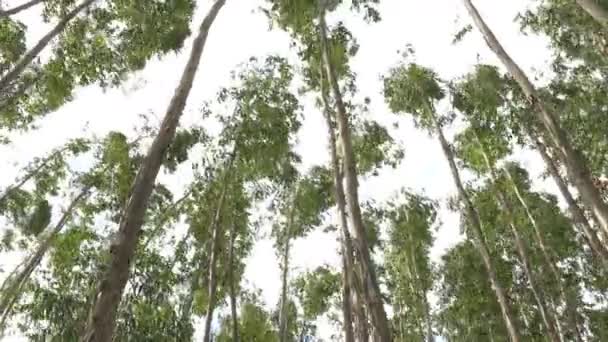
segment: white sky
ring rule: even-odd
[[[398,118],[389,113],[382,97],[380,76],[399,61],[398,51],[410,42],[416,50],[417,63],[434,68],[444,80],[462,75],[478,62],[498,64],[477,32],[473,31],[460,45],[451,46],[453,35],[469,20],[459,0],[383,0],[379,8],[383,20],[376,24],[366,24],[358,17],[343,17],[340,12],[334,17],[345,20],[360,45],[359,53],[351,64],[358,77],[358,85],[361,95],[372,98],[371,114],[389,127],[397,119],[401,127],[391,133],[405,145],[405,159],[397,170],[385,170],[379,177],[361,180],[361,199],[385,200],[402,186],[425,192],[427,196],[441,201],[454,194],[454,188],[438,143],[413,127],[408,119]],[[103,92],[96,86],[79,89],[73,101],[41,121],[39,130],[15,138],[12,145],[0,147],[2,158],[0,188],[12,181],[18,169],[34,157],[41,155],[71,138],[82,136],[84,127],[88,127],[88,133],[103,134],[111,130],[128,131],[140,122],[139,114],[149,114],[150,122],[158,122],[172,96],[189,52],[190,38],[181,53],[154,60],[141,72],[134,75],[124,88]],[[214,99],[218,88],[229,84],[231,71],[251,56],[262,56],[273,53],[295,58],[294,51],[289,49],[289,38],[284,32],[270,31],[266,17],[257,10],[263,0],[229,0],[212,27],[198,73],[182,121],[182,127],[196,122],[202,101]],[[549,56],[545,40],[523,36],[514,20],[516,14],[532,2],[524,0],[477,0],[476,5],[505,47],[527,72],[545,68]],[[246,271],[247,280],[263,290],[263,296],[269,306],[274,307],[280,293],[279,271],[271,240],[262,240],[255,246]],[[292,263],[297,270],[311,269],[324,263],[338,265],[335,238],[315,231],[304,239],[298,240],[293,248]],[[325,162],[327,158],[324,119],[314,107],[308,105],[305,109],[306,120],[301,133],[298,149],[307,165]],[[442,209],[440,219],[443,223],[436,235],[436,245],[432,253],[435,260],[446,248],[459,241],[457,215]],[[49,29],[39,22],[39,9],[33,9],[21,17],[30,27],[29,45],[36,41]],[[189,174],[161,178],[178,189],[189,181]],[[522,158],[526,167],[532,168],[532,177],[540,170],[538,161],[526,153]],[[211,1],[199,0],[199,9],[193,24],[198,25]],[[11,7],[25,0],[7,0],[4,5]]]

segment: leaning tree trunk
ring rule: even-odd
[[[334,127],[331,117],[328,97],[326,93],[324,84],[325,80],[323,71],[321,69],[321,93],[324,115],[328,129],[328,135],[332,166],[334,177],[335,196],[337,204],[337,213],[340,220],[340,226],[342,234],[342,238],[341,245],[343,274],[342,281],[342,301],[344,340],[346,342],[354,342],[353,321],[352,312],[353,314],[352,303],[352,294],[350,284],[353,270],[352,259],[352,247],[348,230],[344,192],[337,151]]]
[[[576,3],[585,11],[590,15],[598,22],[603,25],[608,25],[608,10],[599,3],[599,0],[576,0]]]
[[[608,271],[608,250],[599,239],[595,231],[586,217],[584,211],[580,208],[569,189],[565,181],[561,175],[556,164],[548,153],[547,148],[535,135],[530,135],[537,149],[547,166],[548,170],[567,204],[573,220],[576,226],[581,230],[593,253],[601,262]]]
[[[556,329],[556,324],[560,324],[556,313],[551,314],[547,304],[547,297],[542,288],[538,286],[537,279],[532,270],[526,244],[522,238],[515,222],[515,212],[512,204],[502,189],[499,186],[497,190],[497,200],[500,207],[506,217],[514,238],[516,250],[519,256],[522,267],[530,286],[533,295],[538,306],[538,309],[547,333],[551,341],[556,342],[560,342],[560,337]],[[497,185],[498,178],[494,163],[489,158],[484,146],[480,140],[474,127],[475,141],[480,150],[486,166],[489,170],[491,179],[493,184]]]
[[[233,221],[231,231],[229,251],[229,271],[228,269],[229,277],[230,305],[232,318],[232,341],[236,342],[240,341],[239,335],[237,311],[236,285],[235,282],[235,274],[234,270],[235,266],[234,262],[235,254],[235,247],[237,231],[236,225]]]
[[[467,213],[466,217],[473,234],[473,241],[479,252],[489,277],[490,282],[497,298],[506,327],[510,337],[511,342],[517,342],[521,341],[514,316],[513,315],[504,290],[498,279],[495,267],[490,254],[483,232],[482,224],[479,215],[462,183],[452,150],[444,135],[438,120],[434,118],[434,124],[441,146],[450,168],[454,182],[456,186],[460,200],[464,205]]]
[[[282,342],[287,342],[288,334],[287,327],[288,329],[288,300],[287,296],[288,288],[288,280],[289,260],[290,252],[291,234],[295,212],[296,201],[298,190],[296,190],[289,211],[287,224],[284,230],[283,243],[283,248],[282,283],[281,298],[279,316],[279,340]]]
[[[85,0],[84,2],[77,6],[58,22],[56,26],[44,36],[24,55],[21,58],[13,67],[10,71],[5,74],[0,81],[0,92],[4,92],[8,86],[14,82],[40,53],[51,41],[54,38],[62,32],[71,20],[72,20],[82,11],[97,0]]]
[[[511,187],[519,202],[525,211],[529,221],[533,228],[536,241],[540,248],[546,268],[550,271],[556,283],[561,300],[566,306],[566,314],[568,322],[567,328],[575,337],[576,341],[582,342],[582,337],[579,332],[576,316],[577,316],[577,312],[575,304],[570,299],[566,292],[561,274],[556,264],[555,258],[553,257],[554,253],[545,241],[543,232],[542,232],[538,223],[520,190],[511,173],[507,166],[502,169],[506,175]],[[557,316],[557,311],[554,310],[556,317],[556,324],[560,325]]]
[[[21,290],[23,286],[28,280],[33,272],[38,266],[47,252],[51,247],[57,236],[68,222],[79,203],[87,197],[89,193],[89,187],[85,187],[71,202],[70,204],[54,227],[42,233],[36,251],[27,258],[11,272],[11,274],[4,280],[0,294],[0,333],[4,330],[5,325],[11,314],[14,303],[19,299]]]
[[[515,80],[519,85],[530,102],[536,109],[536,118],[543,126],[553,145],[557,148],[558,156],[565,166],[570,179],[579,192],[583,201],[596,218],[601,228],[608,233],[608,205],[603,201],[600,193],[593,183],[585,160],[572,145],[567,134],[560,125],[556,115],[540,97],[536,89],[523,71],[513,60],[504,49],[470,0],[462,0],[478,28],[482,33],[487,44],[502,62]]]
[[[208,33],[213,22],[227,0],[216,0],[211,9],[201,24],[198,35],[194,40],[192,50],[178,87],[170,103],[157,136],[154,140],[139,170],[131,190],[131,195],[124,210],[119,227],[117,239],[113,241],[110,249],[111,259],[108,269],[100,283],[96,300],[92,310],[86,330],[81,338],[81,342],[110,342],[114,331],[116,311],[129,276],[130,268],[148,204],[156,178],[168,147],[175,136],[175,132],[189,95],[205,44]]]
[[[325,68],[329,85],[335,100],[337,109],[336,118],[342,150],[344,169],[344,176],[346,181],[345,194],[351,221],[357,243],[356,254],[360,259],[366,297],[366,302],[371,318],[372,323],[381,342],[391,342],[392,338],[387,316],[384,308],[374,267],[372,262],[359,204],[357,175],[355,158],[353,150],[347,113],[342,98],[335,71],[329,53],[329,49],[327,41],[326,25],[323,11],[320,13],[320,34],[323,64]]]
[[[6,10],[0,10],[0,18],[11,16],[28,9],[34,6],[43,2],[45,0],[30,0],[30,1]]]

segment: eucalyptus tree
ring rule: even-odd
[[[535,117],[542,135],[556,148],[558,158],[564,165],[570,179],[580,194],[583,201],[596,219],[601,229],[608,233],[608,206],[603,200],[600,193],[593,183],[587,163],[572,144],[568,134],[561,125],[555,111],[550,104],[543,99],[536,88],[523,71],[507,53],[470,0],[463,0],[464,4],[476,25],[483,35],[486,42],[490,48],[502,62],[521,89],[529,103],[533,106]]]
[[[190,31],[189,26],[196,4],[191,0],[182,0],[167,2],[131,2],[108,0],[84,0],[80,2],[52,0],[43,1],[43,20],[57,22],[51,30],[26,51],[25,38],[26,26],[8,17],[0,17],[3,38],[0,49],[12,52],[0,58],[0,93],[0,127],[7,130],[28,128],[36,118],[59,108],[66,102],[72,99],[75,87],[96,84],[103,87],[120,85],[131,71],[142,69],[153,56],[180,50]],[[52,46],[50,57],[45,61],[41,61],[41,53]]]
[[[343,171],[345,183],[344,189],[346,206],[350,214],[349,218],[352,226],[356,243],[357,257],[361,266],[365,299],[373,325],[382,341],[388,341],[392,340],[387,318],[380,292],[376,275],[366,240],[366,234],[361,215],[358,192],[357,168],[349,123],[349,117],[339,84],[341,75],[348,61],[348,52],[343,49],[344,45],[335,49],[325,20],[325,11],[333,11],[342,1],[331,1],[313,2],[301,0],[273,0],[267,12],[281,28],[288,30],[296,40],[303,45],[301,56],[311,66],[310,70],[317,78],[321,69],[325,73],[328,89],[334,100],[336,112],[336,123],[339,141],[339,152],[342,157]],[[379,15],[373,7],[374,1],[352,1],[351,6],[356,10],[364,9],[366,18],[379,21]],[[335,30],[338,39],[349,38],[340,32],[347,32],[343,25],[338,25]]]
[[[402,189],[388,204],[384,209],[388,228],[388,238],[384,256],[387,281],[394,312],[392,320],[396,341],[403,341],[417,340],[422,341],[434,341],[433,324],[430,305],[428,298],[434,282],[434,277],[429,255],[433,242],[431,230],[437,221],[436,204],[427,198],[409,193]]]
[[[445,92],[440,85],[436,75],[433,71],[415,64],[402,64],[390,70],[384,82],[384,95],[391,111],[402,113],[411,113],[414,117],[416,125],[437,135],[442,147],[443,152],[450,166],[451,173],[458,192],[459,202],[463,207],[467,225],[467,236],[471,239],[480,254],[489,277],[490,282],[500,306],[504,321],[512,341],[520,341],[520,336],[515,318],[511,310],[505,290],[498,277],[496,268],[485,238],[483,225],[480,219],[479,211],[474,205],[469,194],[462,183],[460,172],[456,164],[454,153],[443,132],[443,126],[450,120],[449,116],[436,114],[436,103],[444,98]]]
[[[128,143],[125,136],[112,131],[95,152],[96,163],[91,170],[76,178],[76,190],[80,192],[80,202],[73,201],[71,211],[65,213],[54,227],[49,227],[32,257],[27,259],[26,277],[21,280],[21,290],[24,295],[14,303],[16,313],[13,317],[23,334],[32,339],[43,339],[47,336],[63,340],[76,339],[85,327],[88,306],[94,298],[95,284],[100,277],[104,261],[108,257],[103,251],[108,237],[114,234],[107,228],[118,221],[120,211],[129,194],[129,187],[143,158],[139,152],[137,143]],[[173,271],[173,259],[162,255],[162,249],[166,247],[166,243],[157,244],[152,242],[166,237],[161,230],[176,218],[181,201],[172,202],[172,193],[159,183],[151,200],[151,214],[146,220],[146,237],[138,247],[138,251],[144,256],[135,264],[136,272],[131,281],[124,305],[119,308],[117,336],[145,339],[169,333],[184,337],[192,332],[191,327],[182,326],[174,309],[175,304],[169,295],[180,282]],[[176,146],[172,146],[172,151],[165,162],[170,166],[181,152]],[[46,263],[41,263],[45,255],[49,255]],[[33,273],[36,267],[41,268],[40,272]],[[191,144],[184,144],[183,148],[188,148]]]
[[[608,9],[605,2],[590,0],[576,0],[576,3],[585,11],[598,22],[603,25],[608,25]]]
[[[0,18],[9,16],[17,14],[22,11],[26,10],[36,5],[40,4],[45,0],[29,0],[21,4],[8,9],[0,9]]]
[[[244,293],[238,322],[238,326],[240,333],[240,337],[242,341],[262,342],[279,342],[278,333],[272,325],[270,313],[265,309],[263,304],[259,298],[259,294],[254,293]],[[231,330],[230,324],[227,319],[222,319],[220,326],[219,333],[216,338],[216,341],[221,342],[235,341],[233,340],[230,332]]]
[[[178,86],[168,108],[158,133],[137,173],[131,189],[131,194],[124,208],[120,222],[117,236],[110,246],[110,259],[107,271],[99,283],[98,294],[95,298],[87,328],[81,337],[81,341],[111,341],[115,325],[115,315],[123,291],[129,277],[129,267],[134,258],[139,235],[150,197],[153,189],[154,183],[167,149],[173,139],[181,116],[186,104],[203,51],[210,28],[226,0],[217,0],[201,23],[198,34],[194,40],[192,50]]]
[[[487,272],[485,266],[478,256],[477,247],[468,239],[451,248],[443,255],[438,270],[439,280],[436,291],[438,298],[436,321],[439,334],[451,341],[459,342],[472,341],[509,341],[510,337],[503,320],[500,306],[497,301],[492,299],[494,291],[487,279]],[[512,286],[511,264],[500,257],[500,249],[494,249],[492,253],[500,283],[508,289]]]

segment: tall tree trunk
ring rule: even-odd
[[[593,253],[601,262],[608,271],[608,251],[599,239],[595,231],[586,217],[584,211],[580,208],[569,189],[565,181],[561,175],[556,164],[548,153],[546,146],[534,135],[530,134],[530,136],[542,158],[547,166],[548,170],[567,204],[573,220],[578,229],[583,232],[583,234]]]
[[[225,0],[216,0],[200,27],[198,35],[194,40],[192,50],[178,87],[170,103],[157,136],[154,140],[139,170],[133,185],[130,197],[120,222],[117,239],[113,242],[110,249],[111,257],[110,265],[100,284],[97,297],[91,313],[87,328],[81,338],[81,342],[110,342],[114,331],[116,311],[129,276],[130,268],[150,197],[156,178],[168,147],[175,136],[175,132],[190,92],[210,28],[218,13],[225,3]]]
[[[31,0],[22,4],[6,10],[0,10],[0,18],[5,17],[7,17],[18,13],[24,10],[26,10],[34,6],[43,2],[45,0]]]
[[[279,316],[279,338],[280,342],[287,342],[288,334],[287,327],[288,329],[288,294],[287,296],[288,288],[288,270],[289,270],[291,234],[295,212],[296,200],[299,191],[296,189],[289,211],[287,224],[284,231],[283,242],[283,256],[281,282],[282,280],[281,298]]]
[[[560,125],[556,115],[540,97],[536,89],[522,70],[507,53],[484,21],[475,7],[470,0],[462,0],[478,28],[482,33],[487,44],[502,62],[521,88],[531,104],[535,107],[537,120],[542,124],[553,145],[557,148],[558,156],[565,166],[570,179],[579,192],[583,201],[596,218],[603,231],[608,232],[608,206],[602,199],[600,193],[593,183],[585,160],[572,145],[567,134]]]
[[[452,150],[444,135],[438,120],[434,118],[435,129],[437,133],[444,154],[449,164],[453,179],[457,189],[460,200],[465,206],[467,222],[469,223],[473,237],[473,241],[479,252],[489,277],[491,285],[496,295],[506,327],[512,342],[520,342],[521,340],[517,327],[515,319],[513,315],[504,290],[498,279],[494,265],[483,232],[482,223],[477,210],[472,203],[468,194],[462,183]]]
[[[554,257],[554,253],[549,246],[545,243],[544,235],[524,197],[521,193],[517,184],[508,168],[504,167],[503,170],[507,177],[512,189],[520,204],[524,209],[534,231],[537,244],[539,245],[545,266],[551,273],[556,283],[561,300],[566,306],[566,314],[568,322],[567,328],[572,334],[576,341],[582,342],[582,338],[577,327],[577,311],[576,306],[569,298],[565,290],[562,277]],[[560,325],[557,316],[557,311],[553,310],[556,316],[556,324]]]
[[[576,0],[576,3],[585,11],[590,15],[598,22],[603,25],[608,25],[608,10],[601,5],[598,0]]]
[[[14,303],[19,299],[21,290],[23,286],[28,280],[33,272],[38,266],[47,252],[51,247],[57,236],[68,222],[76,208],[89,194],[89,187],[85,187],[71,202],[70,204],[54,227],[43,232],[39,238],[38,245],[34,253],[29,256],[19,265],[18,265],[4,281],[0,293],[0,333],[4,330],[7,320],[11,315]]]
[[[231,231],[229,251],[229,276],[230,304],[232,319],[232,341],[239,342],[240,340],[238,331],[237,302],[236,293],[235,274],[234,270],[235,266],[234,261],[235,255],[235,244],[237,232],[236,224],[233,221]]]
[[[342,150],[344,170],[344,176],[346,181],[345,194],[351,221],[357,243],[356,254],[359,258],[366,291],[366,302],[371,318],[372,323],[376,330],[381,342],[391,342],[392,338],[375,271],[371,258],[364,225],[362,220],[358,194],[358,186],[356,166],[346,109],[342,97],[334,68],[331,62],[328,45],[324,9],[320,15],[320,36],[323,62],[330,88],[334,97],[337,109],[336,118]]]
[[[328,129],[328,136],[334,180],[335,194],[337,205],[337,213],[340,220],[340,225],[342,236],[341,246],[343,274],[342,283],[342,302],[344,337],[344,342],[354,342],[353,321],[352,316],[353,312],[351,300],[352,300],[351,283],[350,279],[353,277],[352,252],[346,214],[346,207],[342,179],[336,145],[336,140],[334,128],[330,112],[329,101],[325,88],[324,83],[326,79],[321,69],[321,93],[324,115]]]
[[[4,92],[10,84],[14,82],[30,64],[51,41],[54,38],[63,31],[70,21],[74,19],[79,13],[88,7],[97,0],[86,0],[65,15],[66,16],[59,21],[55,27],[44,36],[24,55],[21,58],[13,67],[10,71],[5,74],[0,81],[0,92]]]
[[[237,155],[236,145],[225,167],[220,195],[210,228],[212,234],[209,260],[208,265],[208,292],[207,294],[208,302],[205,319],[205,326],[203,342],[211,342],[211,327],[213,319],[213,314],[215,310],[217,286],[217,261],[221,252],[222,238],[224,234],[223,227],[221,220],[229,185],[232,167]]]
[[[537,279],[532,270],[526,244],[522,238],[515,222],[515,212],[512,204],[502,189],[498,187],[497,192],[497,199],[499,206],[504,213],[506,217],[514,238],[515,246],[521,262],[524,273],[528,279],[529,285],[538,307],[543,323],[551,341],[556,342],[560,342],[560,338],[555,325],[558,324],[558,317],[556,312],[551,313],[547,304],[547,297],[542,288],[538,286]],[[493,185],[497,185],[498,177],[494,163],[490,160],[484,145],[479,138],[475,128],[473,128],[476,144],[481,151],[485,164],[489,171]],[[513,186],[516,186],[513,181]]]

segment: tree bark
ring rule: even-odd
[[[466,218],[473,234],[473,241],[479,252],[489,277],[491,285],[496,295],[506,327],[510,337],[511,342],[520,342],[521,340],[517,327],[515,319],[513,315],[504,290],[498,279],[496,272],[483,232],[482,224],[479,215],[462,183],[459,171],[454,158],[453,152],[443,133],[441,126],[435,117],[434,120],[435,128],[444,154],[449,164],[453,179],[457,189],[460,200],[464,205],[467,214]]]
[[[357,255],[360,259],[360,263],[362,271],[362,276],[365,280],[363,285],[366,290],[366,302],[371,318],[372,323],[379,337],[381,342],[391,342],[392,338],[374,267],[367,242],[367,237],[361,215],[358,194],[358,186],[356,166],[346,109],[344,105],[333,65],[332,64],[328,48],[324,8],[320,15],[320,36],[323,62],[332,94],[336,103],[337,114],[336,118],[342,150],[345,184],[345,195],[352,225],[357,243]]]
[[[279,336],[280,342],[287,342],[288,336],[288,315],[287,308],[288,300],[287,296],[288,284],[288,277],[289,261],[291,237],[291,233],[295,210],[295,200],[297,196],[297,189],[292,201],[287,224],[284,231],[283,252],[282,279],[281,302],[279,317]]]
[[[557,285],[561,300],[566,306],[566,314],[568,322],[567,328],[575,338],[576,341],[582,342],[582,338],[577,327],[578,326],[576,316],[577,311],[576,307],[569,298],[566,293],[560,271],[559,271],[554,257],[554,253],[546,243],[542,232],[535,218],[512,175],[508,168],[504,167],[503,170],[520,204],[524,209],[529,221],[533,228],[536,241],[540,248],[546,268],[550,271]],[[557,317],[557,311],[553,310],[555,314],[555,320],[558,327],[560,322]]]
[[[565,166],[570,179],[579,192],[583,201],[596,218],[601,228],[608,233],[608,205],[602,200],[600,192],[593,184],[587,164],[578,151],[573,147],[567,134],[560,125],[556,115],[540,97],[536,89],[523,71],[508,54],[504,49],[470,0],[463,0],[464,4],[476,25],[483,35],[487,44],[502,62],[515,80],[519,85],[531,104],[536,108],[536,119],[540,122],[558,152],[558,156]]]
[[[0,18],[5,17],[7,17],[18,13],[24,10],[26,10],[38,4],[43,2],[43,0],[31,0],[22,4],[6,10],[0,10]]]
[[[575,225],[583,234],[593,253],[601,262],[604,267],[608,270],[608,251],[599,239],[595,231],[586,217],[584,211],[580,208],[569,189],[565,181],[561,175],[556,164],[548,153],[546,146],[535,136],[531,134],[529,134],[537,149],[547,166],[548,170],[567,204]]]
[[[47,252],[51,247],[57,236],[68,222],[79,203],[85,199],[89,193],[90,187],[85,187],[72,201],[59,220],[53,228],[45,231],[39,239],[38,245],[35,252],[18,265],[4,281],[2,286],[0,304],[0,332],[4,330],[5,325],[12,312],[13,305],[18,300],[22,287],[28,280],[33,272],[38,266]]]
[[[231,232],[229,251],[229,274],[230,300],[230,304],[232,319],[232,341],[236,342],[240,341],[239,335],[237,311],[236,286],[235,281],[234,267],[235,268],[234,262],[235,246],[236,235],[237,235],[236,229],[236,225],[233,221]]]
[[[209,12],[202,22],[198,35],[194,40],[192,50],[178,87],[169,105],[158,134],[154,140],[139,170],[133,185],[130,198],[124,211],[119,227],[117,239],[113,242],[110,249],[111,259],[107,272],[101,281],[95,303],[93,307],[87,329],[81,338],[81,342],[110,342],[114,331],[116,311],[129,275],[129,270],[140,233],[144,217],[155,181],[167,149],[175,135],[175,131],[189,95],[211,25],[226,1],[222,0],[216,0]]]
[[[229,178],[228,176],[231,171],[232,162],[233,162],[235,154],[233,153],[230,159],[228,167],[226,168],[223,182],[223,186],[211,226],[212,235],[211,252],[209,259],[208,288],[208,304],[206,312],[203,342],[210,342],[211,338],[211,328],[216,301],[217,281],[217,260],[220,254],[221,240],[223,233],[221,217],[227,192]]]
[[[0,92],[4,92],[9,85],[17,79],[30,64],[51,41],[54,38],[62,32],[71,20],[72,20],[82,11],[98,0],[86,0],[77,6],[58,22],[56,26],[44,36],[24,55],[21,58],[13,67],[10,71],[5,74],[0,81]]]
[[[352,247],[349,236],[343,185],[336,145],[336,140],[334,126],[331,117],[328,97],[324,85],[325,79],[323,71],[321,69],[321,93],[324,115],[328,129],[328,136],[332,166],[334,177],[335,197],[337,205],[337,213],[340,220],[340,227],[342,235],[341,245],[343,274],[342,281],[342,302],[344,337],[344,342],[354,342],[353,321],[352,316],[353,312],[351,300],[352,300],[351,283],[350,279],[353,275],[352,255]]]
[[[502,189],[497,188],[497,199],[499,206],[506,217],[514,238],[515,246],[520,259],[524,273],[528,279],[531,291],[537,303],[539,312],[548,335],[551,341],[556,342],[560,342],[560,338],[556,328],[558,321],[557,313],[550,313],[547,303],[547,298],[542,288],[538,286],[536,277],[532,270],[526,244],[522,238],[515,222],[515,212],[512,204]],[[480,140],[474,127],[473,129],[475,136],[475,142],[480,149],[485,163],[489,171],[492,182],[496,187],[498,178],[494,163],[489,158],[486,149]],[[516,187],[514,181],[512,185]],[[538,230],[538,227],[533,228]],[[558,281],[562,280],[559,277]]]
[[[608,25],[608,10],[598,3],[598,0],[576,0],[576,3],[585,11],[590,15],[598,22],[602,25]]]

